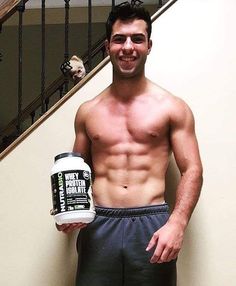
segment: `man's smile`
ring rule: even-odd
[[[128,62],[132,62],[136,60],[136,57],[134,56],[120,56],[119,59],[121,61]]]

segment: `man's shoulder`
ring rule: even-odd
[[[167,103],[169,114],[170,122],[174,123],[175,124],[181,124],[187,122],[192,123],[190,122],[194,122],[194,116],[192,111],[188,104],[185,101],[185,100],[177,96],[170,94],[167,99],[168,103]]]
[[[188,116],[186,115],[192,116],[192,112],[189,106],[184,99],[175,95],[169,91],[155,84],[153,84],[153,91],[152,93],[158,105],[161,105],[163,110],[168,113],[171,117],[183,117]]]
[[[85,112],[87,111],[95,105],[97,100],[95,99],[97,98],[92,98],[94,99],[88,100],[82,103],[79,107],[78,111],[81,112]]]
[[[99,94],[93,98],[84,102],[80,105],[78,109],[77,114],[82,115],[84,115],[90,112],[93,108],[97,106],[98,103],[99,105],[99,103],[104,97],[106,93],[106,90],[103,91]]]
[[[187,105],[185,101],[181,98],[175,95],[166,89],[154,83],[152,84],[151,93],[156,100],[165,104],[169,107],[172,107],[177,108],[182,106]]]

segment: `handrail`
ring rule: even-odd
[[[158,18],[167,10],[176,2],[178,1],[176,0],[170,0],[167,2],[161,7],[160,8],[151,18],[152,20],[152,22],[156,20]]]
[[[0,154],[0,160],[2,159],[22,141],[35,129],[51,115],[80,88],[96,74],[103,67],[109,62],[109,57],[106,57],[101,63],[88,74],[76,85],[48,111],[44,114],[25,131],[12,143],[4,150]],[[56,91],[64,84],[65,78],[64,76],[61,76],[51,84],[45,92],[45,98],[46,100]],[[29,105],[25,109],[22,113],[22,118],[26,118],[30,115],[40,107],[41,101],[41,94]],[[152,21],[156,20],[160,16],[178,0],[170,0],[159,9],[152,17]],[[105,47],[104,42],[105,36],[93,46],[92,51],[92,57],[101,51],[104,51],[104,57],[105,55]],[[0,133],[5,132],[2,134],[0,134],[0,138],[3,138],[5,134],[12,130],[15,130],[16,126],[16,118],[10,122],[10,124]],[[88,62],[88,51],[82,58],[85,66]]]
[[[3,0],[1,4],[0,2],[0,26],[3,23],[15,13],[17,9],[17,5],[22,1],[20,0]],[[29,0],[23,0],[24,4],[25,3]]]
[[[57,110],[70,98],[81,88],[92,78],[104,67],[108,64],[110,59],[108,55],[104,60],[100,63],[89,73],[76,85],[63,97],[48,111],[42,115],[39,119],[24,132],[10,145],[3,151],[0,154],[0,161],[16,147],[21,142],[26,138],[38,127],[50,116],[55,113],[56,109]]]

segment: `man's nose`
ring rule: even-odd
[[[130,37],[127,37],[127,38],[123,45],[123,51],[128,52],[133,51],[134,48],[133,43]]]

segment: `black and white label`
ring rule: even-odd
[[[54,214],[62,213],[67,211],[90,210],[90,205],[91,197],[90,199],[91,192],[90,194],[91,186],[91,173],[87,171],[81,170],[72,170],[68,171],[64,171],[56,173],[51,176],[52,193],[53,206]]]

